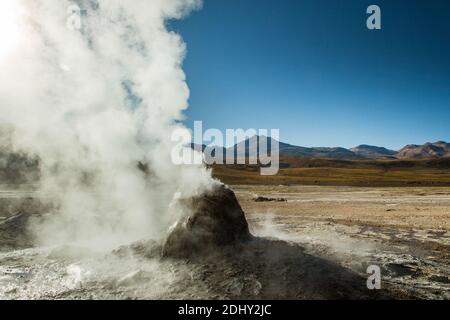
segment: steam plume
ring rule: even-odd
[[[41,240],[49,244],[71,241],[88,241],[92,244],[111,245],[144,237],[158,237],[180,214],[176,208],[176,198],[195,196],[213,184],[210,174],[204,168],[174,166],[170,160],[171,131],[178,127],[188,100],[189,92],[181,66],[185,53],[185,45],[179,35],[167,30],[166,19],[180,18],[201,5],[200,0],[88,0],[75,2],[81,9],[81,29],[72,31],[67,28],[68,10],[74,2],[63,0],[18,0],[18,23],[20,27],[21,40],[13,53],[0,60],[0,105],[3,121],[15,127],[14,148],[40,157],[42,176],[39,187],[57,203],[57,212],[36,228]]]

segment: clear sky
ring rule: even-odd
[[[378,0],[374,1],[354,0],[205,0],[203,8],[182,21],[170,21],[169,27],[182,35],[187,44],[188,51],[184,66],[191,92],[190,107],[186,114],[186,125],[192,128],[193,120],[202,120],[206,128],[280,128],[280,141],[303,146],[336,146],[351,147],[361,144],[377,145],[397,149],[411,143],[418,144],[450,139],[450,0]],[[371,31],[366,28],[366,8],[372,4],[380,5],[382,12],[382,31]]]

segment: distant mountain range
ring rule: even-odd
[[[362,160],[366,159],[375,160],[389,159],[393,160],[397,159],[402,160],[416,160],[450,158],[450,143],[439,141],[434,143],[427,143],[423,145],[408,145],[398,151],[392,150],[382,147],[366,145],[362,145],[349,149],[338,147],[305,147],[297,146],[281,142],[279,142],[279,148],[280,156],[288,156],[314,158],[346,160]],[[230,148],[222,148],[223,154],[226,155],[227,151],[239,157],[251,157],[256,155],[258,150],[255,148],[257,139],[268,138],[255,136],[241,142]],[[270,138],[267,144],[270,151],[271,145],[277,141]],[[205,150],[207,147],[205,145],[196,147],[199,149]],[[195,148],[194,143],[190,147]]]
[[[400,159],[418,159],[441,158],[450,158],[450,144],[442,141],[439,141],[435,143],[427,143],[423,145],[410,145],[406,146],[397,153],[396,157]]]

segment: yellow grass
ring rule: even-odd
[[[376,168],[362,168],[358,167],[352,168],[327,167],[307,168],[284,168],[275,176],[261,176],[259,168],[246,166],[229,166],[223,165],[213,167],[213,175],[225,183],[237,185],[252,185],[256,184],[277,185],[334,185],[338,186],[342,185],[349,186],[450,186],[450,170],[438,168],[419,168],[421,167],[384,169]]]

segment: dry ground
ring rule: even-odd
[[[208,259],[196,261],[164,260],[144,254],[129,254],[127,247],[123,253],[95,253],[86,248],[61,245],[54,248],[33,248],[26,239],[18,237],[21,232],[20,226],[8,223],[8,218],[19,212],[34,213],[44,211],[32,198],[39,195],[25,191],[0,191],[0,243],[6,246],[0,253],[0,299],[231,299],[368,299],[391,298],[450,299],[450,188],[442,187],[375,188],[298,186],[232,186],[245,212],[253,234],[262,237],[231,251],[225,249]],[[382,273],[382,291],[374,292],[366,289],[367,269],[371,265],[380,266]],[[257,196],[287,201],[254,202]],[[151,244],[144,246],[148,252]]]
[[[370,188],[348,187],[282,186],[235,186],[234,189],[255,233],[262,236],[271,236],[299,243],[309,249],[310,252],[318,256],[330,257],[346,267],[363,274],[368,265],[379,265],[382,269],[385,283],[398,285],[422,298],[450,298],[450,188],[443,187],[429,188]],[[256,196],[276,199],[282,198],[288,201],[254,202]]]
[[[450,231],[450,187],[400,188],[375,188],[341,187],[289,186],[234,186],[233,189],[237,192],[240,202],[246,213],[251,215],[255,213],[269,211],[274,214],[281,215],[294,215],[300,218],[331,221],[344,224],[357,224],[384,227],[433,229]],[[253,202],[254,195],[276,198],[285,198],[288,202]]]

